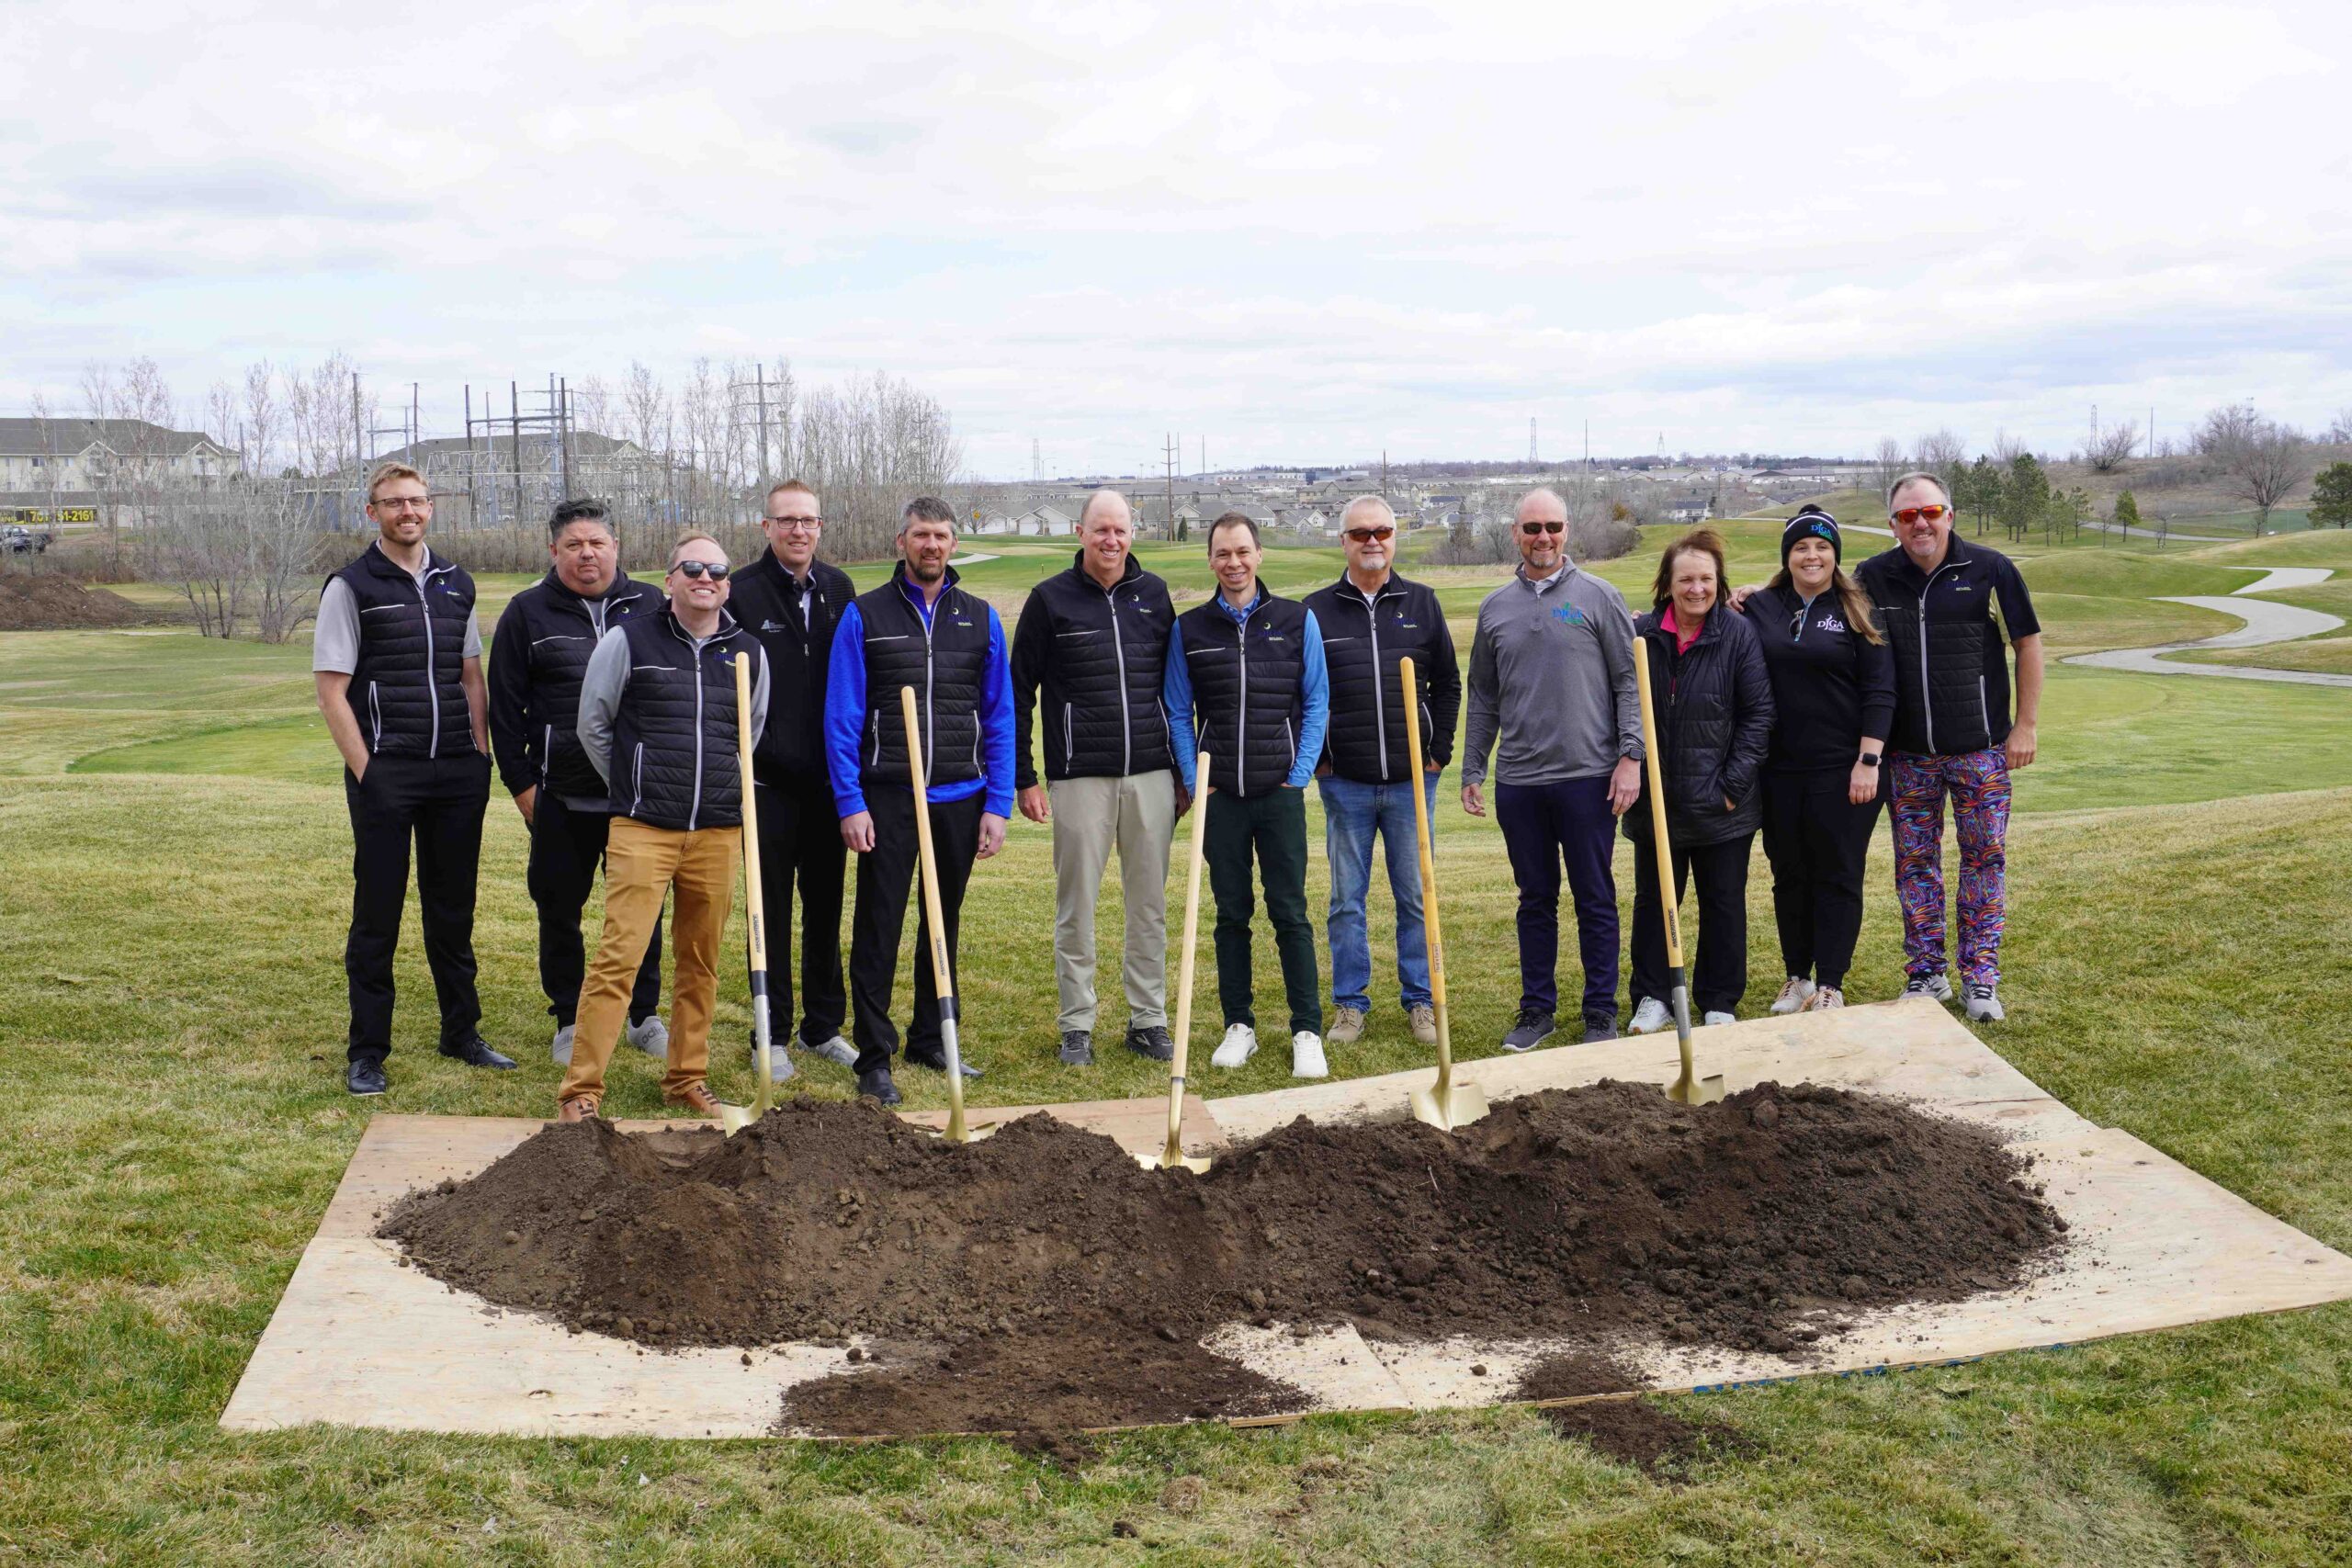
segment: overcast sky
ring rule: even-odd
[[[780,6],[67,6],[0,0],[0,412],[20,412],[38,388],[66,407],[85,361],[153,355],[187,403],[254,358],[310,363],[341,348],[391,398],[422,380],[428,429],[457,431],[461,384],[620,373],[636,358],[673,379],[695,355],[788,358],[804,381],[876,368],[913,379],[949,405],[978,474],[1025,477],[1035,438],[1050,473],[1156,468],[1164,431],[1215,465],[1525,454],[1531,415],[1546,457],[1634,454],[1656,449],[1851,451],[1944,425],[1984,446],[1999,428],[2063,452],[2100,412],[2179,434],[2202,409],[2234,399],[2312,426],[2352,404],[2352,29],[2345,0],[2235,0],[2230,4],[1450,4],[1428,6],[788,4]]]

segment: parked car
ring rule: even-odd
[[[37,531],[17,524],[11,524],[0,528],[0,549],[10,554],[37,554],[45,552],[53,541],[53,534],[46,528]]]

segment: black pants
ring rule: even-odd
[[[841,1033],[847,1006],[839,941],[846,854],[831,785],[821,774],[797,777],[783,784],[757,784],[756,807],[773,1026],[779,1043],[792,1037],[794,1018],[793,953],[793,893],[797,882],[800,902],[801,953],[799,968],[800,1040],[819,1044]]]
[[[573,809],[546,788],[539,789],[535,802],[526,884],[537,911],[539,975],[558,1028],[573,1026],[586,962],[580,917],[604,860],[611,820],[611,814]],[[641,1022],[660,1010],[662,925],[657,917],[633,987],[628,1014],[631,1023]]]
[[[488,756],[471,753],[436,760],[387,756],[372,758],[363,781],[345,773],[346,800],[355,839],[353,910],[345,953],[350,1010],[348,1058],[381,1062],[390,1053],[395,997],[393,964],[407,890],[413,837],[425,953],[439,1003],[441,1043],[458,1044],[474,1038],[481,1018],[472,937],[481,838],[492,770]]]
[[[1763,775],[1764,846],[1773,873],[1773,902],[1786,974],[1843,989],[1862,919],[1865,863],[1882,802],[1877,798],[1858,807],[1848,802],[1848,770],[1833,769]]]
[[[1504,838],[1518,892],[1516,927],[1521,977],[1521,1010],[1550,1016],[1557,1013],[1556,975],[1561,875],[1564,863],[1574,905],[1583,979],[1580,1008],[1586,1018],[1616,1017],[1620,930],[1611,855],[1618,819],[1609,807],[1609,774],[1600,774],[1539,784],[1497,784],[1493,809]]]
[[[1697,886],[1698,931],[1684,942],[1694,1010],[1734,1012],[1747,987],[1746,890],[1754,836],[1752,831],[1719,844],[1670,847],[1677,906],[1694,874]],[[1636,1006],[1645,997],[1670,1003],[1670,986],[1653,840],[1645,836],[1634,845],[1636,874],[1631,946],[1633,998]]]
[[[861,1074],[888,1066],[899,1040],[889,1013],[903,922],[920,861],[912,790],[886,786],[868,790],[865,803],[875,823],[875,848],[859,856],[849,975],[855,1012],[854,1038],[859,1052],[854,1069]],[[977,853],[982,796],[978,793],[961,800],[928,806],[950,966],[956,964],[961,905]],[[936,988],[930,955],[930,923],[926,908],[918,918],[914,1009],[905,1044],[909,1058],[936,1064],[944,1057]]]
[[[1254,1025],[1251,924],[1255,910],[1254,857],[1261,873],[1266,908],[1274,929],[1292,1032],[1321,1032],[1323,1020],[1315,940],[1305,887],[1307,850],[1304,791],[1283,787],[1257,796],[1211,793],[1205,804],[1204,856],[1216,905],[1215,940],[1220,999],[1225,1023]]]

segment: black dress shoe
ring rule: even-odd
[[[514,1060],[491,1048],[478,1034],[458,1045],[446,1043],[439,1047],[439,1055],[469,1066],[497,1070],[512,1070],[517,1066]]]
[[[346,1069],[346,1087],[350,1094],[356,1096],[378,1096],[388,1092],[389,1084],[383,1064],[373,1060],[356,1060],[348,1063]]]
[[[1173,1043],[1169,1030],[1163,1026],[1129,1027],[1125,1033],[1124,1043],[1128,1050],[1149,1060],[1166,1062],[1173,1059]]]
[[[888,1067],[878,1067],[859,1075],[857,1082],[858,1094],[863,1098],[872,1098],[885,1107],[899,1104],[902,1098]]]
[[[944,1052],[937,1055],[919,1055],[910,1051],[906,1054],[905,1060],[911,1065],[944,1074],[947,1068]],[[966,1059],[960,1062],[962,1077],[967,1079],[976,1079],[983,1077],[982,1070]]]

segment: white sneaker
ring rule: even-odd
[[[658,1014],[650,1016],[641,1022],[628,1024],[626,1033],[628,1043],[640,1051],[656,1058],[666,1059],[670,1037],[665,1023]]]
[[[1637,1007],[1628,1026],[1628,1033],[1640,1034],[1656,1032],[1664,1028],[1671,1021],[1671,1015],[1664,1003],[1656,998],[1644,998]]]
[[[797,1042],[801,1048],[830,1063],[845,1067],[854,1066],[857,1057],[857,1052],[843,1037],[836,1034],[824,1042],[812,1043],[804,1039]]]
[[[1730,1024],[1738,1021],[1735,1013],[1721,1011],[1709,1011],[1703,1014],[1702,1026],[1714,1026]]]
[[[1329,1075],[1321,1039],[1313,1032],[1299,1032],[1293,1036],[1293,1077],[1303,1078],[1322,1078]]]
[[[1253,1027],[1244,1023],[1235,1023],[1228,1028],[1222,1041],[1211,1056],[1212,1066],[1222,1068],[1238,1068],[1246,1063],[1258,1048],[1258,1040]]]
[[[1841,990],[1838,987],[1823,986],[1818,987],[1807,1000],[1801,1011],[1817,1011],[1839,1010],[1846,1006]]]
[[[2003,1021],[2006,1015],[1994,986],[1972,984],[1965,987],[1964,1011],[1971,1021]]]
[[[551,1054],[553,1061],[560,1066],[569,1066],[572,1055],[576,1025],[567,1025],[560,1028],[555,1032],[551,1043]]]
[[[1791,976],[1769,1010],[1771,1015],[1786,1015],[1805,1010],[1816,991],[1815,983],[1812,979]]]

